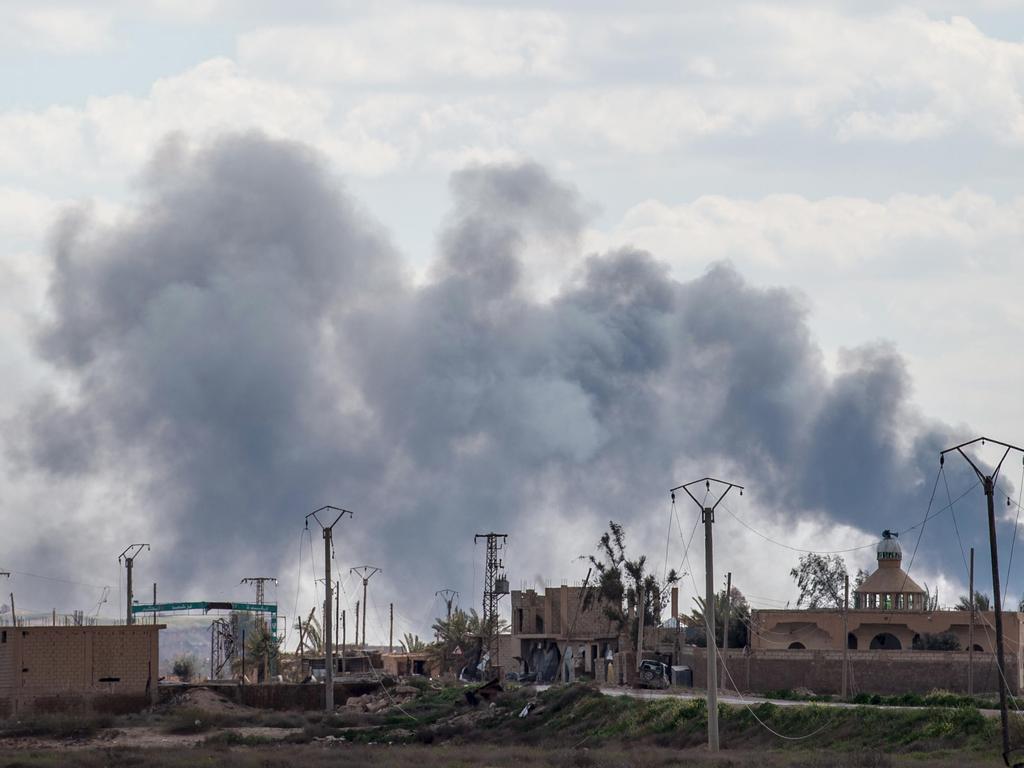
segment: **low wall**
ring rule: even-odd
[[[927,693],[935,689],[966,693],[968,688],[968,652],[891,651],[849,651],[849,694],[868,693],[876,694]],[[758,693],[776,690],[807,688],[816,694],[841,694],[843,655],[841,651],[777,650],[730,650],[723,652],[731,678],[723,673],[720,661],[718,674],[720,686]],[[998,671],[994,654],[974,653],[974,692],[980,694],[998,691]],[[694,687],[706,688],[707,684],[706,649],[686,649],[679,662],[693,668]],[[1016,654],[1006,654],[1005,661],[1009,690],[1016,696],[1020,691]]]

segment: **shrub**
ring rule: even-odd
[[[184,654],[174,659],[172,666],[172,673],[183,681],[188,682],[192,680],[195,675],[199,667],[199,662],[197,657],[193,654]]]

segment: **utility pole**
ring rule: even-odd
[[[722,681],[722,687],[725,688],[725,681],[727,678],[727,665],[728,637],[730,626],[731,604],[731,572],[727,573],[727,584],[726,595],[724,604],[723,637],[723,643],[722,666],[723,670]]]
[[[498,552],[506,545],[508,535],[491,532],[486,534],[475,534],[474,543],[481,538],[485,540],[487,548],[484,581],[482,624],[484,636],[485,652],[490,655],[492,662],[496,654],[496,639],[498,619],[497,612],[497,603],[502,595],[508,594],[508,580],[501,571],[503,564]]]
[[[644,626],[645,612],[644,606],[645,598],[643,584],[640,583],[637,605],[638,620],[637,631],[637,638],[636,669],[638,673],[640,669],[643,652]]]
[[[453,601],[459,597],[459,592],[455,590],[446,588],[435,592],[435,597],[440,596],[446,605],[446,618],[450,621],[451,617]]]
[[[347,673],[346,664],[346,635],[347,631],[346,624],[346,611],[342,609],[341,614],[341,667],[342,673]]]
[[[844,574],[844,593],[843,616],[843,655],[842,678],[842,685],[841,698],[846,701],[848,694],[848,665],[849,643],[848,620],[849,594],[849,578],[848,574]]]
[[[133,609],[133,567],[135,558],[140,554],[143,549],[150,550],[150,544],[130,544],[119,556],[118,560],[119,564],[123,562],[126,568],[126,584],[127,588],[126,615],[126,625],[130,625],[134,624]]]
[[[974,640],[974,632],[976,605],[974,594],[974,548],[970,547],[969,583],[970,607],[969,641],[968,654],[969,665],[968,668],[968,695],[973,697],[973,662]]]
[[[14,602],[13,593],[11,593],[11,599],[12,621],[12,626],[16,626],[16,619],[14,613]],[[10,573],[5,571],[0,571],[0,576],[10,579]]]
[[[1024,449],[996,440],[980,437],[945,450],[940,453],[940,468],[943,467],[945,455],[953,451],[958,452],[972,468],[981,482],[987,502],[988,524],[989,531],[996,641],[997,659],[999,674],[999,688],[1003,754],[1004,761],[1009,766],[1009,730],[1005,668],[1003,626],[994,504],[995,485],[1003,462],[1011,450],[1024,454]],[[980,442],[983,447],[987,441],[1004,449],[1003,454],[991,475],[983,473],[962,449]],[[974,601],[972,588],[972,607]]]
[[[389,603],[389,654],[393,652],[393,638],[394,620],[394,616],[393,603]]]
[[[366,646],[366,617],[368,612],[367,595],[367,588],[369,579],[377,573],[381,572],[381,569],[374,566],[363,565],[358,567],[350,568],[350,572],[359,575],[362,579],[363,590],[362,609],[362,646],[364,650]]]
[[[332,642],[331,609],[332,590],[331,571],[331,559],[333,543],[333,528],[346,513],[352,519],[353,513],[348,510],[328,505],[307,514],[305,518],[306,528],[311,517],[322,528],[324,543],[325,590],[324,611],[324,620],[325,682],[325,711],[333,713],[334,705],[334,686],[333,682],[334,674],[334,658]],[[326,519],[330,519],[330,515],[335,515],[333,522],[327,525],[320,519],[319,514],[324,514]]]
[[[356,603],[355,622],[355,634],[354,645],[359,648],[359,637],[360,615],[360,609],[361,607],[359,599]]]
[[[155,608],[157,603],[157,583],[153,582],[153,604]],[[152,619],[152,623],[155,625],[157,622],[157,614],[154,608]]]
[[[718,710],[717,705],[717,647],[715,614],[713,551],[713,533],[714,511],[733,487],[737,488],[742,496],[743,487],[735,484],[709,477],[705,477],[676,487],[670,490],[672,501],[675,502],[675,491],[682,489],[701,509],[705,532],[706,593],[705,598],[705,617],[707,644],[707,678],[708,743],[710,752],[719,752]],[[719,485],[726,485],[725,489],[712,506],[708,507],[705,502],[711,491],[710,485],[712,481]],[[705,484],[706,490],[704,501],[700,501],[690,492],[690,487],[701,483]]]

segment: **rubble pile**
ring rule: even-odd
[[[346,708],[354,711],[374,713],[380,712],[396,706],[400,706],[414,698],[419,694],[419,689],[413,686],[405,685],[396,685],[391,690],[385,689],[365,694],[361,696],[349,697],[344,704]]]

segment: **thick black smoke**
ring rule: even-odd
[[[514,585],[542,569],[552,577],[576,575],[567,561],[590,548],[598,530],[612,517],[640,536],[663,528],[668,486],[710,472],[727,472],[748,484],[764,514],[837,520],[870,531],[916,524],[929,497],[939,449],[960,436],[913,413],[905,367],[896,352],[879,344],[847,353],[839,376],[829,376],[798,297],[786,290],[753,288],[729,265],[717,264],[688,282],[678,282],[655,256],[630,248],[588,257],[552,300],[535,299],[526,274],[526,254],[557,245],[569,260],[586,219],[577,194],[534,164],[472,168],[452,177],[453,209],[425,284],[416,284],[378,226],[339,188],[320,157],[300,145],[231,135],[198,152],[170,143],[147,171],[135,212],[115,226],[101,227],[84,214],[69,216],[58,227],[53,243],[52,318],[39,337],[40,353],[77,384],[75,398],[39,397],[11,451],[55,478],[100,475],[137,487],[161,521],[164,595],[198,597],[209,583],[232,583],[251,567],[292,575],[302,515],[325,502],[349,506],[360,513],[339,530],[343,566],[368,562],[385,568],[379,600],[424,607],[441,586],[471,591],[472,533],[494,529],[512,534],[509,565]],[[937,563],[959,549],[947,539],[918,556]]]

